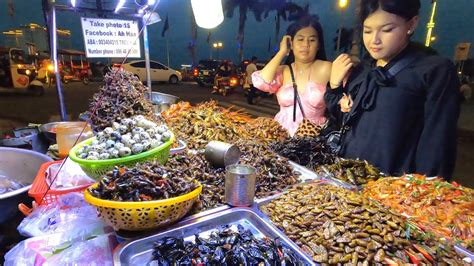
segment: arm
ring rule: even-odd
[[[288,45],[292,38],[288,35],[284,35],[280,43],[280,48],[278,52],[267,64],[261,71],[261,76],[266,83],[270,83],[271,81],[275,79],[275,75],[285,57],[287,56],[290,50],[289,49]]]
[[[251,75],[253,86],[259,90],[271,93],[276,93],[281,86],[282,84],[282,76],[283,68],[276,73],[276,74],[275,78],[270,82],[266,82],[263,78],[261,74],[261,71],[256,71]]]
[[[340,54],[335,60],[332,64],[329,81],[327,85],[325,96],[325,100],[328,111],[330,114],[336,117],[340,117],[341,113],[339,102],[342,97],[344,92],[343,85],[343,81],[347,80],[353,65],[353,63],[349,55],[345,54]]]
[[[427,95],[424,105],[424,126],[418,144],[416,158],[416,168],[418,172],[427,174],[429,176],[439,175],[447,179],[450,179],[455,166],[457,139],[457,123],[460,111],[460,102],[461,98],[459,90],[459,83],[454,65],[447,60],[437,65],[425,76],[425,80]]]

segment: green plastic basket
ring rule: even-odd
[[[170,148],[175,140],[175,136],[172,134],[169,140],[158,147],[152,149],[138,154],[115,159],[99,160],[88,160],[77,157],[77,152],[82,146],[90,144],[95,138],[95,137],[85,140],[72,148],[69,153],[69,157],[73,161],[80,165],[80,166],[87,175],[97,181],[109,171],[113,170],[114,166],[123,166],[132,167],[141,162],[157,162],[161,164],[165,164],[169,157]]]

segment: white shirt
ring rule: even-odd
[[[252,76],[251,78],[253,72],[257,71],[257,66],[253,63],[249,63],[247,67],[246,68],[246,75],[247,83],[249,84],[253,84],[252,81]]]

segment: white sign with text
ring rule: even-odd
[[[87,58],[123,58],[127,56],[127,52],[129,58],[140,58],[140,43],[138,23],[137,21],[112,19],[86,18],[82,17],[81,20],[86,53]]]

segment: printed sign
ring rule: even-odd
[[[82,17],[81,20],[86,53],[87,58],[123,58],[127,56],[130,58],[140,58],[140,43],[138,23],[137,21],[111,19],[89,18]]]

